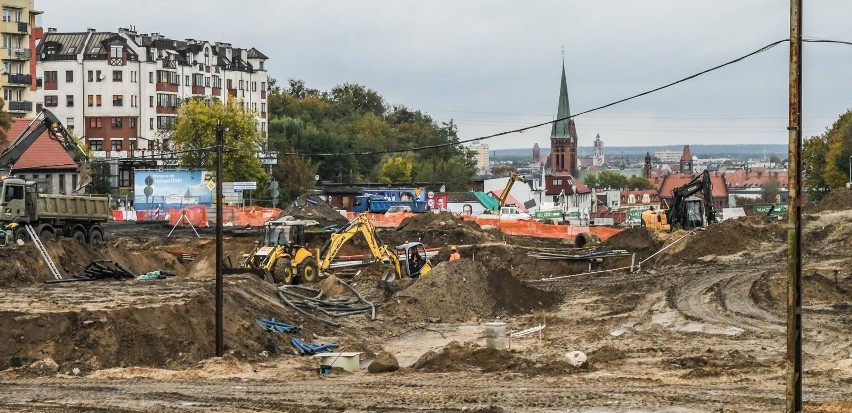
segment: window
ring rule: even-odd
[[[261,92],[265,92],[266,90],[266,82],[261,82]]]
[[[94,98],[94,96],[92,95],[88,95],[88,105],[89,107],[93,106]]]
[[[111,141],[111,150],[114,151],[121,151],[123,146],[122,144],[122,140],[120,139],[114,139],[112,140]]]
[[[57,77],[57,71],[45,71],[44,73],[45,79],[45,83],[56,83],[58,82]]]
[[[122,51],[123,51],[121,46],[111,46],[111,58],[116,59],[120,59],[124,56],[122,56]]]
[[[93,80],[93,72],[94,71],[90,70],[87,72],[88,76],[88,82],[92,82]]]
[[[103,144],[102,140],[98,139],[100,140],[90,140],[89,142],[89,146],[90,150],[95,151],[102,151],[103,149]],[[73,185],[76,189],[76,183],[73,183]],[[75,173],[74,178],[76,178],[76,174]],[[77,180],[75,179],[71,178],[73,179],[71,180]]]
[[[100,95],[96,95],[96,106],[102,106],[102,96]]]
[[[121,82],[123,77],[123,72],[120,70],[114,70],[113,73],[113,81],[116,82]]]
[[[154,72],[149,72],[149,83],[154,83]]]
[[[118,129],[122,128],[122,118],[120,117],[115,117],[111,118],[111,127],[114,129]]]
[[[193,74],[192,77],[192,86],[202,86],[204,81],[204,77],[203,74]]]
[[[5,202],[9,202],[13,200],[24,200],[24,187],[21,185],[10,185],[6,187]]]
[[[130,118],[129,119],[129,128],[134,129],[136,128],[136,118],[132,117]]]
[[[100,128],[102,127],[101,118],[93,117],[94,118],[89,118],[89,127],[92,128]]]
[[[66,192],[66,189],[65,174],[58,174],[58,188],[60,193],[63,194]]]
[[[100,47],[93,47],[91,50],[91,54],[96,54],[100,53],[101,49]]]
[[[123,106],[123,95],[113,95],[113,106]]]
[[[184,85],[189,85],[190,83],[190,76],[188,75],[185,76],[185,81]]]
[[[264,70],[264,61],[261,60],[259,63],[259,70]]]
[[[138,107],[138,97],[135,95],[131,95],[131,107]]]
[[[78,179],[78,175],[76,174],[71,174],[72,182],[71,188],[77,188]]]
[[[58,96],[54,95],[46,95],[44,98],[44,105],[47,107],[54,107],[58,106]]]
[[[135,71],[131,71],[130,73],[131,75],[131,79],[129,80],[133,83],[137,83],[137,72]]]
[[[243,90],[243,80],[239,80],[238,87],[239,90]]]
[[[209,76],[208,76],[204,78],[204,86],[206,87],[210,87],[211,83],[211,80]]]
[[[74,95],[66,95],[66,106],[69,107],[73,107],[74,105]]]
[[[99,83],[103,78],[101,70],[96,70],[96,79]]]
[[[266,112],[266,104],[265,102],[261,102],[261,112]]]
[[[172,116],[158,116],[157,119],[157,128],[160,129],[170,129],[176,118]]]
[[[150,118],[149,121],[149,128],[150,130],[154,130],[154,118]]]
[[[71,70],[67,70],[66,73],[66,82],[73,82],[74,74],[75,73]]]
[[[252,82],[251,90],[254,91],[258,90],[257,89],[257,82]]]
[[[149,107],[154,107],[154,96],[149,96]]]
[[[157,106],[167,108],[176,108],[178,105],[178,96],[173,94],[169,94],[157,93]]]
[[[75,118],[71,117],[67,118],[66,117],[66,122],[65,124],[66,128],[70,131],[74,130],[74,123]]]
[[[131,151],[135,151],[136,149],[136,141],[134,140],[130,140],[128,143],[128,150]],[[134,120],[136,119],[134,118],[130,118]]]

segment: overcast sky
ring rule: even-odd
[[[425,111],[438,121],[455,120],[463,140],[551,120],[556,115],[563,50],[571,110],[576,113],[641,92],[747,54],[773,41],[789,38],[789,0],[642,0],[572,0],[550,1],[484,0],[372,1],[211,0],[195,1],[35,0],[36,8],[44,11],[41,24],[65,32],[94,28],[105,32],[132,25],[141,33],[158,32],[174,39],[189,38],[231,42],[235,47],[256,47],[268,56],[268,74],[283,83],[289,78],[303,79],[309,87],[325,90],[347,81],[362,84],[379,92],[389,102]],[[752,58],[656,94],[576,118],[580,146],[590,146],[598,133],[606,146],[633,146],[679,144],[787,144],[788,43]],[[819,134],[852,105],[852,46],[814,43],[804,45],[804,136]],[[852,0],[821,0],[805,2],[803,32],[806,37],[852,41]],[[549,146],[549,126],[487,141],[491,149]]]

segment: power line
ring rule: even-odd
[[[518,133],[548,125],[607,108],[653,93],[657,92],[733,64],[737,63],[750,57],[767,51],[782,43],[789,42],[789,39],[782,39],[768,44],[752,52],[732,60],[694,74],[659,87],[624,98],[607,104],[583,111],[573,115],[512,130],[505,131],[485,136],[446,143],[422,146],[404,149],[390,149],[379,151],[353,152],[343,153],[326,153],[300,154],[303,156],[324,157],[347,156],[358,156],[410,152],[458,145],[471,142],[485,140],[514,133]],[[296,153],[282,153],[282,155],[299,155]]]

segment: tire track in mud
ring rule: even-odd
[[[757,304],[750,295],[752,286],[767,270],[765,266],[747,266],[735,268],[728,266],[693,266],[684,268],[694,274],[683,278],[681,282],[671,287],[669,293],[669,306],[677,310],[688,319],[719,325],[725,327],[733,327],[754,332],[781,332],[785,331],[783,314],[770,312]]]
[[[345,410],[387,412],[420,411],[439,411],[460,412],[497,406],[509,411],[546,412],[593,408],[603,408],[609,410],[640,409],[644,411],[671,411],[671,407],[705,410],[714,408],[744,406],[761,410],[777,410],[784,400],[777,395],[784,392],[780,386],[752,388],[735,383],[716,383],[711,386],[703,385],[666,384],[664,393],[660,391],[661,383],[654,380],[617,379],[602,381],[598,378],[575,376],[545,377],[523,377],[512,375],[471,374],[453,375],[415,373],[408,376],[374,376],[356,375],[294,380],[236,382],[227,380],[177,381],[62,379],[46,381],[38,379],[2,383],[5,390],[15,397],[0,400],[0,410],[33,411],[229,411],[339,412]]]

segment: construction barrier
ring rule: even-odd
[[[502,219],[496,216],[459,216],[466,220],[475,221],[479,226],[491,225],[507,235],[511,235],[572,240],[580,233],[587,232],[597,234],[603,242],[624,229],[620,228],[593,226],[559,225],[542,223],[535,221],[526,221]],[[397,213],[393,214],[369,214],[370,219],[376,227],[387,228],[396,228],[402,220],[410,216],[419,215],[410,213]],[[358,215],[349,211],[345,216],[351,220]]]
[[[169,224],[173,226],[177,225],[179,220],[181,226],[188,226],[190,222],[194,227],[209,227],[207,207],[196,205],[177,209],[170,208],[168,213],[169,217]]]

